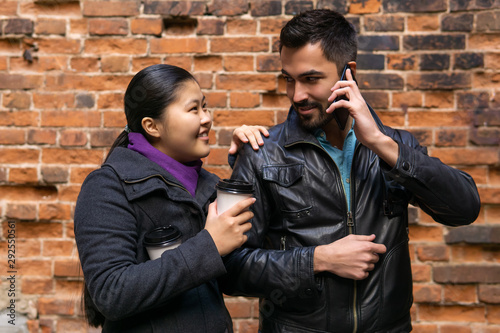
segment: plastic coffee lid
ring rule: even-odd
[[[170,243],[180,238],[182,234],[178,228],[172,225],[165,227],[159,227],[154,229],[145,235],[144,241],[144,245],[149,246],[160,246],[165,244]]]
[[[236,193],[253,193],[253,184],[249,183],[245,181],[234,179],[222,179],[217,183],[216,188],[219,190]]]

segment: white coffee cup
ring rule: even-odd
[[[164,251],[173,249],[177,247],[182,243],[181,238],[182,234],[178,228],[172,225],[165,227],[159,227],[152,230],[145,235],[144,240],[144,244],[148,252],[150,259],[153,260],[161,257],[161,256]]]
[[[253,196],[253,184],[241,180],[231,179],[222,179],[216,184],[217,194],[217,210],[218,216],[238,202],[245,199]]]

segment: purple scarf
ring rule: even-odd
[[[175,177],[188,191],[194,198],[199,174],[203,162],[200,160],[185,164],[179,162],[167,155],[163,153],[151,145],[141,133],[131,132],[128,134],[129,142],[128,148],[139,153],[160,166]]]

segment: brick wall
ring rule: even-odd
[[[421,1],[375,0],[257,1],[247,0],[143,1],[1,0],[0,7],[0,219],[2,226],[0,245],[0,287],[1,325],[8,326],[10,307],[14,299],[17,327],[28,327],[30,332],[96,332],[83,325],[79,303],[81,276],[74,240],[72,214],[81,183],[88,173],[99,166],[107,149],[125,124],[122,108],[122,94],[133,74],[147,65],[165,63],[178,65],[195,73],[207,97],[215,121],[211,136],[212,152],[205,162],[207,168],[221,176],[227,176],[226,155],[232,129],[241,124],[273,125],[284,120],[289,105],[284,90],[277,45],[279,29],[294,13],[313,8],[332,8],[344,13],[360,32],[357,78],[367,101],[376,109],[386,124],[410,130],[428,147],[431,155],[470,173],[478,184],[483,206],[478,221],[469,227],[454,229],[440,226],[414,207],[411,211],[410,242],[413,267],[415,305],[411,308],[416,332],[498,332],[500,328],[500,207],[500,2],[496,0],[447,0]],[[238,333],[256,332],[258,312],[256,299],[226,298]],[[15,234],[15,264],[8,261],[8,247]],[[8,296],[13,287],[16,296]]]

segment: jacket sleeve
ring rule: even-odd
[[[101,168],[88,176],[84,183],[76,204],[74,220],[75,236],[84,275],[91,296],[98,309],[108,320],[118,320],[165,305],[182,293],[217,277],[225,273],[225,268],[211,237],[207,231],[203,230],[174,249],[164,252],[160,259],[138,262],[137,257],[139,233],[135,212],[125,196],[121,183],[112,171]]]
[[[418,206],[436,221],[449,226],[467,225],[475,221],[479,213],[480,207],[480,200],[477,188],[471,176],[464,172],[444,164],[439,159],[428,156],[426,148],[419,145],[416,139],[409,133],[405,131],[397,131],[393,138],[399,145],[399,155],[396,165],[391,170],[386,164],[384,170],[388,177],[400,184],[410,192],[413,199],[411,203]]]
[[[266,249],[266,234],[270,224],[281,220],[275,212],[277,208],[263,184],[259,166],[253,165],[257,161],[263,161],[262,156],[258,157],[254,154],[262,154],[262,149],[257,152],[253,151],[249,145],[244,145],[239,153],[233,168],[232,178],[245,180],[254,184],[256,202],[251,208],[254,213],[252,221],[252,229],[247,233],[248,239],[242,248],[236,250],[223,258],[228,274],[221,280],[221,286],[224,293],[231,295],[239,295],[270,298],[273,302],[279,303],[279,299],[291,297],[314,297],[318,291],[313,270],[313,256],[315,247],[300,247],[287,250]]]

